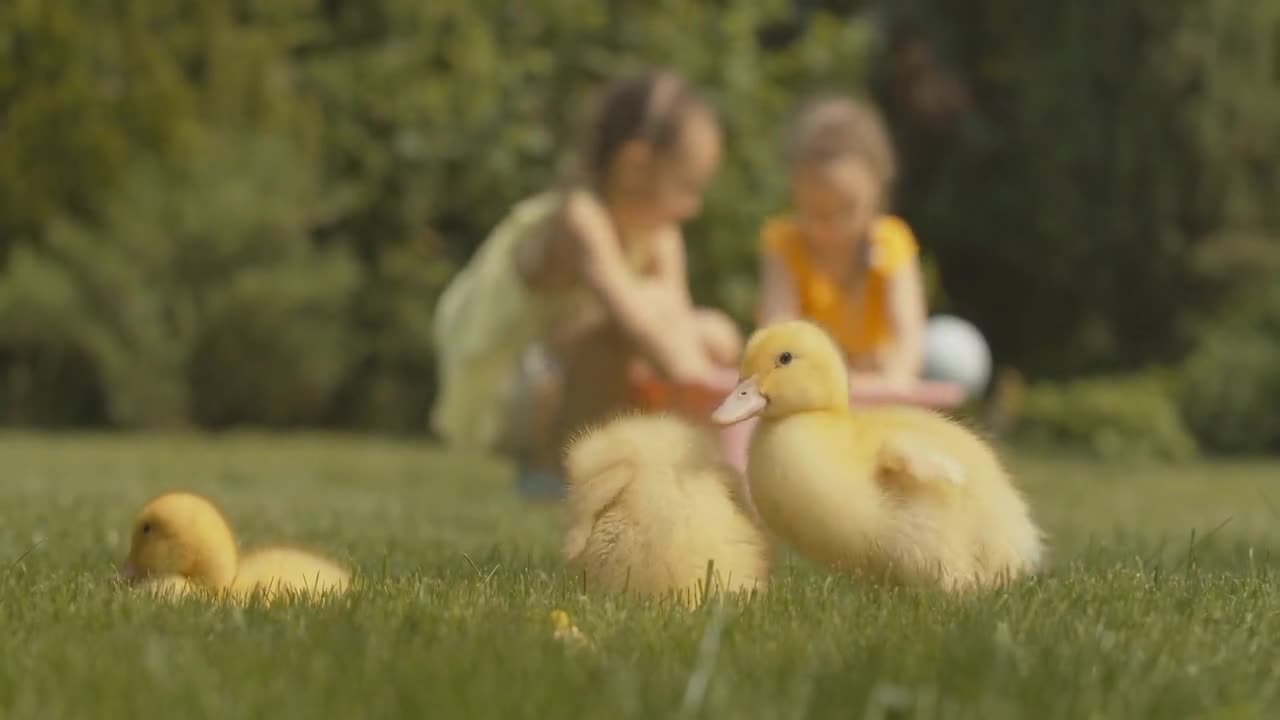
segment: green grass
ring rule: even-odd
[[[449,457],[417,444],[333,437],[111,438],[0,436],[0,718],[578,717],[904,717],[1003,718],[1271,717],[1280,707],[1280,600],[1277,577],[1280,464],[1108,467],[1075,460],[1020,457],[1014,463],[1053,542],[1052,568],[1039,579],[963,601],[923,591],[875,590],[787,558],[767,595],[688,611],[641,601],[582,596],[556,559],[562,518],[555,508],[523,506],[512,494],[508,468],[492,461]],[[328,606],[232,609],[191,602],[170,607],[119,589],[110,579],[124,553],[130,516],[153,493],[176,486],[206,492],[223,505],[246,545],[277,539],[299,540],[355,563],[364,577],[358,591]],[[575,650],[553,639],[546,614],[563,607],[595,642],[595,650]]]

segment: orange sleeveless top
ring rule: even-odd
[[[803,232],[795,219],[784,217],[770,219],[762,229],[763,250],[781,259],[792,277],[797,292],[801,312],[804,317],[822,326],[836,339],[851,360],[872,352],[892,337],[893,330],[888,312],[887,283],[892,275],[918,257],[919,246],[910,228],[901,218],[886,215],[880,218],[870,234],[868,271],[862,286],[851,295],[838,286],[811,259]]]

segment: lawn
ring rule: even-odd
[[[555,717],[903,717],[1004,718],[1275,717],[1280,707],[1280,464],[1251,463],[1124,467],[1060,458],[1014,456],[1013,462],[1053,543],[1052,568],[1036,580],[961,601],[926,592],[867,589],[788,557],[764,597],[710,603],[694,613],[636,600],[584,597],[558,562],[559,509],[523,505],[512,495],[508,467],[490,460],[446,456],[422,444],[328,436],[119,437],[6,435],[0,442],[0,719],[98,718]],[[301,541],[357,565],[362,587],[332,605],[237,609],[189,603],[167,606],[115,587],[111,574],[125,552],[131,514],[152,494],[178,486],[207,493],[223,505],[245,546],[277,539]],[[577,649],[554,639],[546,616],[553,607],[567,610],[595,648]]]

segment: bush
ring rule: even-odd
[[[338,425],[388,431],[421,431],[428,426],[427,419],[436,390],[432,327],[434,299],[448,277],[448,265],[440,261],[438,243],[425,239],[381,253],[355,298],[353,312],[353,333],[358,355],[356,364],[348,375],[335,401],[334,423]]]
[[[308,232],[314,189],[305,151],[284,137],[208,137],[194,143],[178,159],[142,158],[105,206],[105,221],[95,226],[65,218],[52,223],[42,248],[18,247],[0,284],[0,346],[13,350],[26,347],[70,347],[87,357],[102,385],[108,419],[116,425],[138,427],[182,425],[195,418],[217,421],[317,421],[352,352],[340,340],[355,283],[355,267],[344,255],[314,251]],[[280,393],[266,388],[291,389],[298,408],[279,408]],[[217,371],[198,352],[216,353]],[[312,397],[295,397],[301,383]],[[192,378],[209,382],[193,389]]]
[[[349,323],[352,294],[359,280],[354,264],[331,252],[302,262],[239,272],[203,320],[202,330],[194,339],[187,363],[186,383],[191,393],[190,415],[195,422],[211,428],[247,424],[279,426],[317,425],[330,422],[335,393],[360,355],[358,340]]]
[[[132,0],[126,4],[0,3],[0,119],[0,419],[16,424],[322,424],[420,430],[435,390],[430,313],[440,289],[512,204],[556,179],[593,93],[610,76],[657,61],[685,71],[724,110],[728,152],[701,219],[688,229],[693,294],[749,323],[755,301],[758,224],[786,201],[778,148],[779,128],[800,97],[817,89],[859,93],[874,38],[869,24],[840,17],[859,2],[735,3],[462,0],[244,3],[231,0]],[[999,357],[1041,376],[1094,373],[1179,359],[1197,337],[1190,331],[1239,288],[1267,287],[1280,267],[1280,133],[1280,86],[1275,81],[1280,2],[1126,0],[1106,11],[1067,2],[1044,7],[994,0],[972,7],[924,0],[924,17],[940,22],[975,112],[957,114],[965,94],[922,64],[918,46],[891,53],[885,97],[907,167],[900,205],[943,272],[928,259],[930,298],[981,326]],[[1241,327],[1208,336],[1188,365],[1179,404],[1210,447],[1273,447],[1260,398],[1272,387],[1264,355],[1269,331]],[[1071,390],[1092,400],[1061,400],[1089,420],[1049,434],[1093,438],[1082,427],[1115,422],[1119,434],[1136,433],[1141,411],[1168,425],[1164,404],[1144,399],[1137,410],[1112,409],[1086,385]],[[940,126],[953,127],[953,143],[934,142]],[[1247,392],[1223,381],[1244,372]]]
[[[133,155],[141,151],[170,151],[186,116],[181,108],[187,99],[183,81],[172,73],[173,64],[152,62],[153,56],[171,53],[175,36],[154,25],[157,32],[143,35],[145,27],[168,3],[132,2],[128,13],[106,5],[77,6],[66,3],[0,2],[0,48],[4,48],[5,60],[0,63],[0,117],[4,117],[0,151],[0,258],[5,258],[16,242],[38,240],[47,222],[58,214],[94,217]]]
[[[134,1],[124,9],[94,5],[74,11],[29,2],[0,6],[0,41],[20,62],[0,65],[0,117],[6,118],[0,161],[0,388],[10,422],[97,422],[133,427],[196,424],[322,424],[421,431],[435,391],[430,314],[439,291],[513,203],[557,179],[593,93],[613,75],[656,62],[682,69],[721,106],[729,138],[726,157],[702,219],[688,230],[694,293],[748,321],[754,302],[757,232],[764,215],[783,204],[777,130],[799,95],[818,88],[857,92],[869,38],[865,26],[818,13],[791,38],[766,50],[760,36],[791,12],[786,2],[719,4],[667,0],[646,4],[553,0],[533,5],[485,0],[241,3],[230,0]]]
[[[1138,375],[1088,378],[1061,383],[1044,383],[1033,385],[1028,389],[1017,430],[1021,439],[1035,443],[1070,446],[1083,449],[1103,459],[1149,459],[1186,460],[1197,456],[1197,444],[1184,425],[1167,379],[1155,373]]]
[[[1179,400],[1189,426],[1207,449],[1224,453],[1280,451],[1280,285],[1275,285],[1242,302],[1243,311],[1205,333],[1198,348],[1188,359],[1183,369]]]
[[[1195,341],[1190,324],[1228,301],[1237,288],[1275,283],[1280,262],[1280,124],[1280,0],[1122,0],[1105,6],[989,0],[971,4],[925,0],[894,4],[891,16],[915,5],[915,17],[897,17],[880,93],[898,134],[906,168],[902,208],[938,256],[956,312],[978,322],[1002,358],[1039,376],[1109,373],[1178,362]]]

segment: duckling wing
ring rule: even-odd
[[[630,462],[612,465],[599,471],[595,475],[584,477],[570,474],[568,496],[570,522],[561,551],[568,562],[574,563],[585,549],[598,520],[614,503],[635,474],[635,468]]]
[[[306,551],[287,547],[269,547],[253,551],[242,558],[235,584],[240,592],[252,592],[256,589],[262,589],[270,593],[278,589],[287,588],[304,592],[317,591],[344,590],[349,583],[350,575],[346,569],[329,560]]]
[[[621,416],[581,434],[568,445],[565,456],[570,524],[563,546],[563,554],[571,563],[583,552],[597,522],[639,474],[657,468],[670,468],[687,465],[705,466],[717,462],[718,454],[708,435],[690,423],[674,416],[637,414]]]
[[[921,433],[907,430],[896,430],[890,432],[883,440],[877,455],[878,477],[884,482],[901,486],[913,486],[917,488],[931,485],[935,486],[952,487],[964,485],[967,480],[963,464],[940,443]]]

